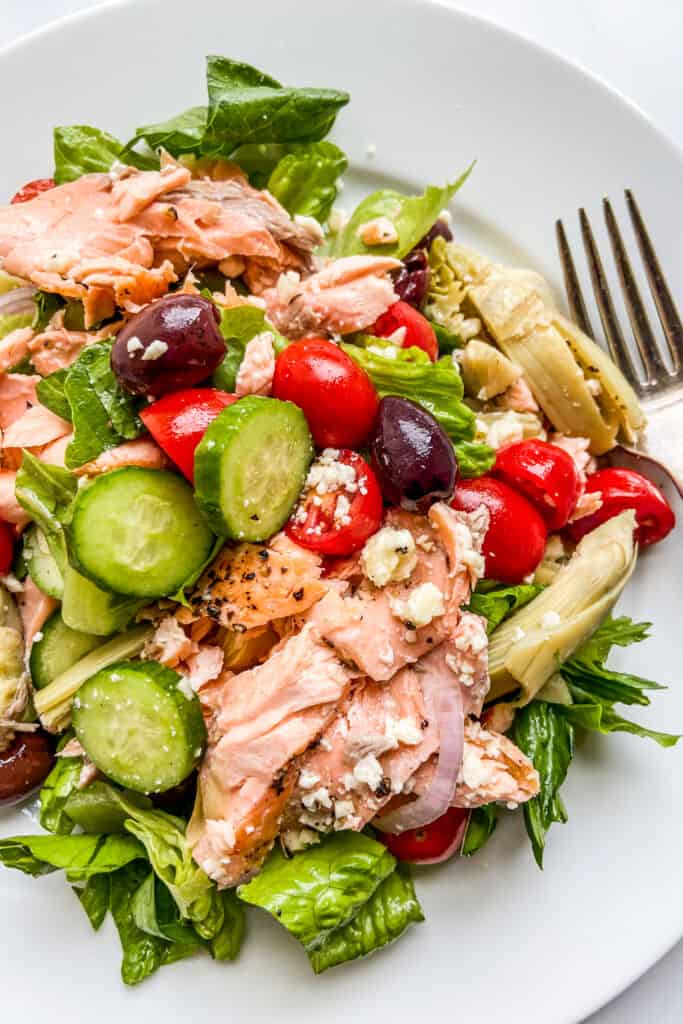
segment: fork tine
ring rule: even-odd
[[[571,318],[579,326],[582,331],[591,337],[594,337],[571,251],[562,221],[556,220],[556,234],[558,247]]]
[[[634,335],[648,382],[653,383],[668,381],[670,375],[662,357],[650,325],[613,210],[606,196],[603,200],[603,211],[626,306]]]
[[[627,189],[625,193],[627,205],[636,238],[645,268],[649,284],[670,352],[675,372],[679,373],[683,359],[683,326],[673,298],[667,284],[652,243],[643,221],[641,213],[631,190]]]
[[[637,375],[614,309],[608,285],[590,224],[585,211],[582,207],[579,211],[580,225],[595,297],[606,338],[613,361],[617,364],[628,381],[637,389],[642,389],[642,383]]]

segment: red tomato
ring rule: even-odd
[[[435,332],[429,322],[421,313],[405,301],[398,301],[391,306],[376,322],[369,332],[378,337],[389,338],[398,328],[405,328],[405,337],[401,344],[402,348],[417,347],[425,351],[432,361],[436,361],[438,357],[438,343]]]
[[[399,860],[415,863],[444,860],[456,853],[462,841],[465,823],[469,813],[468,809],[452,807],[433,822],[421,828],[406,831],[397,835],[377,832],[377,836]]]
[[[634,538],[642,546],[647,546],[662,540],[675,526],[675,515],[663,493],[648,479],[636,471],[622,468],[608,468],[589,475],[585,488],[586,493],[600,493],[603,505],[597,511],[570,524],[568,530],[572,540],[576,541],[607,520],[627,509],[635,509],[637,525]]]
[[[11,200],[11,204],[25,202],[33,199],[38,195],[55,187],[55,182],[53,178],[47,179],[36,179],[27,183],[15,194]]]
[[[492,471],[494,475],[527,497],[542,515],[549,531],[555,531],[566,525],[577,501],[581,487],[579,473],[571,456],[558,446],[544,441],[532,439],[509,444],[498,451],[495,465]]]
[[[191,388],[169,394],[147,406],[140,414],[141,419],[155,440],[189,480],[193,482],[195,450],[209,425],[225,407],[237,402],[237,396],[212,388]]]
[[[0,576],[5,576],[10,573],[13,561],[13,542],[14,536],[11,526],[0,520]]]
[[[536,569],[543,556],[547,533],[542,517],[529,501],[506,484],[489,476],[483,476],[475,479],[462,481],[457,484],[451,504],[454,508],[470,512],[483,505],[489,510],[490,523],[483,545],[486,577],[510,584],[517,584]]]
[[[369,538],[380,528],[383,517],[383,502],[378,482],[372,470],[356,452],[343,449],[335,460],[354,469],[356,478],[354,491],[343,487],[321,495],[313,487],[303,494],[298,506],[285,528],[289,537],[301,546],[326,555],[338,556],[349,555],[361,548]],[[337,503],[343,498],[348,505],[340,511]]]
[[[274,398],[293,401],[305,413],[315,444],[320,447],[353,448],[360,446],[368,437],[377,411],[378,399],[374,386],[366,373],[342,350],[325,338],[310,337],[296,342],[285,348],[276,361],[272,392]]]

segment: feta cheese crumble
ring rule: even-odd
[[[329,448],[324,450],[311,466],[306,481],[306,488],[315,490],[320,496],[337,490],[341,490],[354,494],[358,489],[358,483],[355,469],[350,465],[338,461],[339,450]]]
[[[168,344],[162,341],[157,339],[148,344],[141,357],[142,361],[155,361],[165,354],[168,350]]]
[[[405,600],[395,599],[391,602],[393,614],[404,622],[409,623],[418,628],[428,625],[435,618],[444,614],[445,609],[443,597],[443,593],[431,582],[421,584],[411,591]]]
[[[138,337],[134,335],[129,338],[126,344],[126,348],[129,355],[133,356],[135,353],[144,349],[144,345]]]
[[[368,754],[357,762],[353,770],[353,777],[356,782],[367,784],[370,789],[374,791],[380,786],[383,776],[382,767],[376,756],[372,754]]]
[[[364,546],[361,553],[361,564],[365,574],[375,586],[382,587],[391,582],[403,581],[409,578],[417,564],[418,558],[412,534],[408,530],[384,527],[371,537]]]

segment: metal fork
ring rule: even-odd
[[[603,198],[603,212],[622,292],[639,358],[638,367],[634,364],[624,333],[618,319],[592,228],[585,210],[579,209],[580,227],[595,298],[610,354],[636,392],[645,412],[648,423],[646,432],[635,447],[619,446],[621,450],[636,459],[653,463],[668,474],[683,499],[683,325],[634,196],[630,190],[625,190],[626,204],[649,286],[656,307],[671,361],[671,367],[667,366],[661,345],[656,338],[648,317],[611,203],[608,198]],[[562,221],[556,221],[557,239],[570,311],[573,319],[587,335],[594,337],[574,262]]]

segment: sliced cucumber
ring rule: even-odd
[[[175,672],[155,662],[121,662],[99,672],[81,687],[73,706],[73,723],[76,734],[89,757],[104,774],[121,785],[141,793],[161,792],[177,785],[189,775],[200,757],[206,733],[198,699],[194,695],[190,699],[177,687],[182,678]]]
[[[23,553],[26,567],[31,578],[44,594],[56,599],[61,600],[63,592],[63,577],[58,565],[51,552],[46,538],[42,530],[34,524],[27,532],[24,539]]]
[[[72,555],[79,570],[104,589],[130,596],[150,599],[172,594],[203,565],[211,549],[214,538],[201,516],[189,484],[173,472],[132,467],[125,467],[102,475],[80,491],[75,501],[70,533]]]
[[[289,516],[301,492],[313,454],[311,435],[303,412],[293,403],[257,396],[248,396],[223,410],[208,428],[195,453],[195,484],[197,501],[206,519],[216,534],[234,539],[258,542],[266,540],[279,530]]]
[[[64,623],[61,613],[58,609],[50,616],[41,629],[41,638],[32,644],[29,665],[30,672],[33,684],[36,689],[42,689],[86,655],[104,642],[101,637],[75,630]]]
[[[126,596],[105,591],[71,567],[67,566],[64,575],[64,586],[62,602],[62,617],[64,622],[70,629],[100,637],[105,637],[124,629],[143,602]]]

